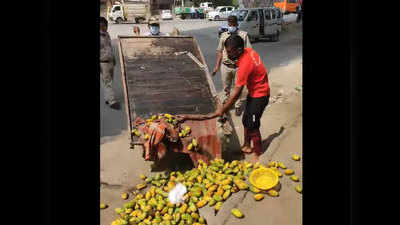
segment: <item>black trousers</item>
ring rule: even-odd
[[[253,98],[249,96],[247,98],[246,107],[242,118],[242,122],[245,128],[246,128],[250,131],[254,130],[258,130],[260,127],[260,119],[265,109],[269,102],[269,97],[271,96],[266,96],[258,98]]]

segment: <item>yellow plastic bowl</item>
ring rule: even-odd
[[[263,190],[268,190],[274,187],[278,184],[279,180],[278,176],[276,172],[269,168],[259,168],[251,172],[249,179],[250,183],[257,188]]]

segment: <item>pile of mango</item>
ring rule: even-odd
[[[199,213],[198,209],[206,206],[213,207],[216,213],[220,210],[225,201],[235,193],[244,190],[253,192],[255,201],[261,201],[264,197],[264,193],[274,197],[279,195],[277,191],[272,189],[267,192],[262,191],[245,182],[253,170],[264,166],[259,163],[251,164],[253,163],[237,161],[226,162],[222,159],[214,159],[208,165],[200,160],[197,167],[183,173],[176,171],[166,174],[159,173],[152,177],[140,176],[144,183],[136,185],[137,190],[133,192],[134,198],[120,208],[114,210],[120,217],[116,220],[110,225],[182,225],[186,224],[197,225],[207,224],[205,220]],[[183,203],[173,204],[168,201],[168,192],[172,190],[178,182],[185,185],[187,189]],[[286,167],[282,163],[274,162],[270,162],[269,167],[275,170]],[[238,209],[235,208],[230,211],[235,217],[240,218],[244,217],[243,213]],[[128,199],[128,194],[124,193],[120,198]],[[286,170],[287,174],[293,174],[293,171]],[[141,193],[146,187],[150,187],[143,193]]]
[[[177,117],[173,115],[169,114],[159,114],[157,115],[152,115],[150,118],[146,119],[146,124],[149,126],[154,121],[158,119],[163,119],[173,127],[177,125],[178,123]],[[179,136],[180,138],[184,138],[189,136],[191,132],[191,128],[188,126],[184,126],[186,127],[179,127]],[[193,137],[191,143],[187,146],[187,150],[190,151],[197,151],[199,150],[198,143],[195,137]],[[138,137],[144,136],[143,137],[144,140],[148,140],[151,136],[148,134],[143,134],[137,129],[132,129],[132,134],[136,135]]]

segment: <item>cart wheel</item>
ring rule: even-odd
[[[116,20],[117,24],[120,24],[124,21],[120,18],[117,18]]]

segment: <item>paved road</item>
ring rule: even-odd
[[[280,42],[271,42],[267,40],[262,41],[252,44],[254,49],[259,53],[264,63],[268,69],[286,65],[292,60],[302,57],[302,31],[300,26],[294,26],[287,32],[281,32]],[[215,49],[218,44],[217,30],[218,26],[227,22],[223,21],[212,21],[212,22],[197,20],[199,21],[162,21],[161,26],[162,31],[171,32],[173,25],[182,31],[182,34],[193,35],[197,40],[199,44],[210,70],[214,69],[216,58]],[[100,86],[101,128],[101,133],[102,142],[104,142],[106,137],[118,135],[122,131],[127,129],[127,120],[124,107],[119,111],[112,110],[105,105],[103,98],[103,90]],[[114,51],[119,60],[116,35],[129,35],[132,31],[132,24],[111,24],[109,30],[110,34],[113,39]],[[120,65],[118,61],[114,71],[114,84],[113,84],[117,99],[123,103],[123,96]],[[217,91],[221,91],[222,87],[221,78],[219,72],[213,79]],[[140,25],[142,30],[146,30],[146,26],[144,24]]]

